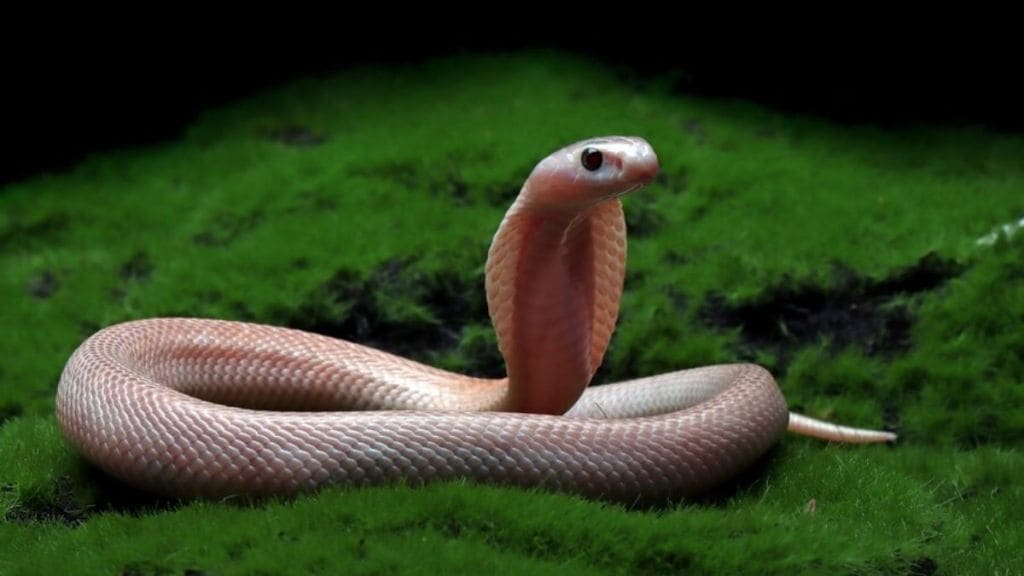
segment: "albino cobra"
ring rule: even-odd
[[[55,399],[61,432],[87,459],[128,484],[169,495],[206,497],[295,493],[329,484],[357,485],[461,479],[567,491],[595,498],[632,502],[694,496],[724,481],[759,458],[788,430],[839,442],[881,442],[895,440],[894,433],[840,427],[789,412],[779,388],[765,368],[744,364],[710,366],[587,388],[606,351],[617,318],[626,260],[626,229],[619,197],[650,183],[660,168],[655,152],[643,138],[605,137],[578,142],[555,152],[536,165],[495,234],[486,265],[487,304],[507,367],[507,378],[490,380],[450,373],[365,346],[287,328],[220,320],[160,318],[127,322],[105,328],[87,339],[68,360]]]

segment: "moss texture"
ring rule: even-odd
[[[1024,138],[965,129],[880,129],[781,115],[743,103],[699,100],[672,93],[669,82],[640,78],[556,54],[448,59],[415,68],[369,69],[294,83],[204,115],[176,142],[93,157],[67,173],[42,176],[0,190],[0,573],[167,574],[435,573],[449,570],[498,573],[1022,574],[1024,437],[1024,238],[1002,236],[991,246],[974,240],[1024,214]],[[128,490],[89,467],[60,440],[53,415],[54,390],[67,357],[93,330],[121,320],[166,315],[218,317],[288,325],[363,342],[453,370],[497,376],[503,368],[486,315],[482,269],[491,236],[530,168],[548,152],[576,139],[612,133],[643,134],[657,149],[664,170],[655,184],[625,200],[631,255],[619,327],[598,382],[718,362],[753,359],[773,369],[793,409],[848,424],[896,429],[902,440],[893,447],[841,447],[790,436],[749,473],[705,499],[652,510],[630,510],[565,496],[460,484],[326,491],[285,502],[172,503]]]

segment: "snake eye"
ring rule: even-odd
[[[581,158],[581,163],[584,168],[589,171],[594,171],[600,168],[603,162],[603,155],[601,151],[595,148],[587,147],[582,151]]]

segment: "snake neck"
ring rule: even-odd
[[[594,216],[602,211],[597,206],[575,211],[539,210],[518,200],[508,212],[492,243],[487,266],[488,304],[508,370],[509,384],[506,409],[519,412],[561,414],[573,405],[589,383],[604,351],[611,331],[604,325],[598,337],[606,340],[595,347],[595,310],[598,279],[596,265],[600,264],[595,239],[606,233],[603,220]],[[619,296],[615,293],[613,310],[609,310],[614,324]],[[608,307],[607,297],[601,305]],[[619,212],[618,200],[613,200]]]

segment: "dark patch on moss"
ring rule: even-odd
[[[242,235],[257,227],[264,219],[265,215],[262,210],[257,209],[244,214],[222,214],[216,217],[213,222],[206,230],[195,235],[192,240],[198,245],[210,247],[221,247],[229,245]]]
[[[683,122],[680,126],[684,132],[693,136],[695,141],[699,146],[707,142],[707,133],[702,123],[695,119],[690,119]]]
[[[132,257],[121,266],[119,270],[119,276],[123,281],[128,282],[145,283],[150,277],[154,269],[154,265],[145,252],[140,251],[135,253]]]
[[[218,290],[202,290],[198,295],[198,297],[201,301],[212,304],[216,304],[223,301],[224,297],[223,293]]]
[[[681,315],[685,315],[686,312],[691,304],[691,298],[678,286],[673,285],[665,287],[665,294],[671,303],[674,310]]]
[[[457,354],[440,356],[436,367],[479,377],[500,378],[505,376],[505,360],[498,346],[498,338],[493,327],[488,321],[487,324],[468,324],[462,331]]]
[[[18,217],[16,213],[9,215],[9,221],[10,225],[0,230],[0,247],[8,248],[16,246],[25,247],[50,245],[58,234],[69,228],[71,219],[68,215],[58,212],[50,212],[35,222],[28,222]]]
[[[471,199],[471,187],[455,170],[446,170],[441,172],[427,171],[422,172],[423,179],[409,188],[415,190],[422,190],[435,197],[451,198],[457,204],[464,205],[469,203]]]
[[[444,186],[438,190],[438,193],[447,194],[456,200],[464,203],[468,199],[470,190],[469,184],[459,177],[454,175],[450,175]]]
[[[625,286],[633,287],[641,285],[645,281],[648,276],[647,271],[642,270],[635,268],[627,268],[624,281]]]
[[[671,247],[667,249],[663,258],[665,263],[674,266],[682,266],[690,263],[691,257],[683,251],[677,248]]]
[[[709,295],[698,315],[705,324],[720,329],[739,328],[742,341],[740,353],[744,359],[753,360],[758,351],[769,351],[779,358],[780,369],[785,369],[790,353],[798,347],[825,339],[835,351],[855,344],[868,354],[888,358],[906,351],[910,346],[909,333],[913,320],[908,297],[938,288],[963,272],[963,265],[930,253],[911,266],[887,278],[875,281],[864,278],[841,266],[836,267],[837,282],[831,287],[786,284],[755,301],[736,305],[729,305],[721,295]]]
[[[457,539],[463,536],[463,525],[461,520],[457,517],[450,515],[446,515],[434,524],[434,528],[445,537],[451,539]]]
[[[240,541],[230,542],[225,545],[225,551],[229,560],[237,561],[243,558],[247,552],[253,548],[253,543],[248,540],[242,540]]]
[[[80,482],[66,476],[56,480],[54,491],[48,495],[22,501],[8,516],[8,520],[28,522],[57,522],[74,526],[81,525],[94,514],[112,512],[138,516],[150,513],[175,509],[181,505],[182,501],[161,496],[132,487],[109,475],[84,459],[79,459],[83,481],[95,490],[87,504],[73,490]]]
[[[471,200],[472,188],[462,177],[454,167],[437,169],[429,168],[413,162],[403,161],[381,163],[351,170],[352,175],[382,179],[406,190],[422,191],[434,196],[441,196],[454,199],[456,204],[466,204]]]
[[[300,209],[316,212],[325,212],[337,209],[338,205],[338,198],[327,191],[319,190],[307,190],[297,194],[297,199],[301,201],[303,205]],[[292,209],[288,212],[294,212],[299,210]]]
[[[659,171],[653,183],[664,188],[671,194],[677,195],[686,192],[689,186],[689,172],[687,168],[683,167],[672,170],[671,172],[663,169]],[[641,191],[636,194],[643,196],[645,192]]]
[[[688,222],[696,222],[702,219],[712,208],[728,201],[737,196],[738,192],[734,189],[728,188],[713,187],[701,190],[693,196],[695,203],[688,214],[685,217]]]
[[[196,568],[187,568],[184,572],[184,576],[207,576],[208,573],[206,571]]]
[[[97,511],[102,512],[114,512],[139,516],[158,512],[175,510],[183,505],[184,501],[163,496],[128,485],[117,479],[106,474],[97,468],[92,468],[90,472],[90,485],[97,488],[97,501],[100,505]]]
[[[151,561],[138,561],[132,562],[125,565],[121,572],[121,576],[170,576],[174,574],[173,570],[167,567],[159,565]]]
[[[488,326],[482,330],[467,330],[458,347],[460,361],[459,365],[451,368],[478,377],[500,378],[506,376],[506,365],[497,343],[497,337],[488,319]]]
[[[384,180],[406,189],[415,189],[423,182],[423,168],[414,162],[404,161],[395,161],[379,163],[369,163],[350,170],[351,175]]]
[[[487,204],[491,206],[505,208],[509,207],[513,203],[520,192],[522,187],[522,182],[518,182],[494,186],[488,189],[484,193],[484,199]]]
[[[465,326],[489,322],[482,274],[467,275],[454,271],[466,268],[455,266],[448,271],[427,273],[416,268],[411,259],[389,261],[365,277],[351,270],[342,269],[310,294],[296,310],[275,310],[271,312],[275,321],[291,327],[347,340],[429,363],[438,353],[455,349],[459,345]]]
[[[651,236],[663,228],[667,221],[665,214],[655,206],[655,198],[650,195],[638,195],[627,200],[628,204],[624,208],[624,213],[628,234],[634,238],[641,238]]]
[[[23,406],[19,404],[10,402],[0,405],[0,425],[2,425],[8,420],[22,415],[24,411]]]
[[[923,557],[917,559],[912,562],[908,574],[910,576],[931,576],[938,571],[938,566],[935,560],[927,557]]]
[[[326,139],[309,128],[297,126],[291,126],[272,130],[268,132],[268,137],[276,141],[289,146],[298,147],[311,147],[320,145],[324,143]]]
[[[565,547],[561,533],[557,534],[538,532],[532,535],[524,552],[533,557],[541,559],[558,558],[565,556]]]
[[[47,498],[34,498],[22,501],[17,507],[7,514],[7,520],[17,522],[29,522],[60,523],[75,526],[81,525],[86,519],[90,512],[78,499],[73,492],[73,483],[69,477],[61,477],[55,484],[54,492]]]
[[[45,270],[40,274],[32,278],[27,284],[26,289],[29,295],[40,300],[45,300],[51,297],[60,287],[60,283],[54,272],[50,270]]]
[[[902,429],[902,424],[901,417],[902,411],[900,406],[893,399],[889,399],[884,403],[882,411],[883,429],[889,431],[900,433]]]
[[[689,552],[664,548],[655,548],[640,551],[632,564],[631,574],[648,574],[652,575],[675,574],[684,574],[691,568],[694,558]]]
[[[84,339],[98,332],[102,327],[100,324],[93,321],[82,321],[77,324],[78,331],[82,338]]]
[[[248,304],[238,301],[232,301],[227,305],[233,319],[240,321],[251,322],[255,322],[259,321],[259,317]]]
[[[936,253],[932,252],[919,259],[917,263],[902,270],[896,274],[873,285],[869,286],[868,294],[872,296],[883,295],[895,295],[901,293],[910,294],[933,290],[943,285],[949,280],[958,276],[964,271],[965,267],[953,260],[943,258]]]
[[[154,269],[154,266],[148,255],[143,251],[137,251],[125,262],[120,266],[119,271],[120,284],[111,290],[112,297],[117,300],[123,300],[127,294],[131,284],[145,284],[151,276]]]

